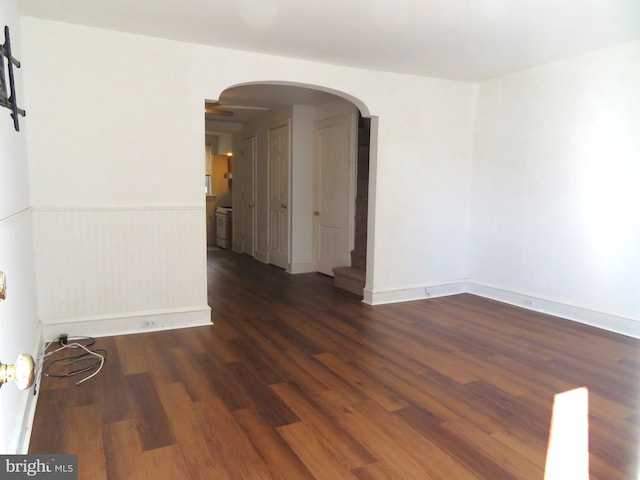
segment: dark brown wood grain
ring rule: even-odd
[[[543,479],[554,395],[583,385],[589,390],[589,439],[591,479],[639,479],[640,341],[620,335],[466,294],[391,305],[367,306],[360,298],[334,288],[330,278],[317,274],[291,275],[242,255],[227,251],[209,252],[208,271],[212,326],[97,339],[96,347],[108,349],[108,359],[101,374],[78,387],[73,379],[43,378],[30,445],[30,453],[78,453],[81,480],[151,479],[361,479]]]

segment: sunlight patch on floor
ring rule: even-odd
[[[545,470],[545,480],[589,480],[588,421],[588,390],[585,386],[555,395],[551,423]]]

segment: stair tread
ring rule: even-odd
[[[366,271],[352,267],[337,267],[333,269],[334,275],[340,275],[363,281],[366,279]]]

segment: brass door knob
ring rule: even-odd
[[[17,359],[14,365],[8,365],[0,363],[0,386],[8,382],[15,382],[18,389],[24,390],[30,388],[33,384],[35,376],[34,369],[34,361],[32,356],[27,354],[20,354]]]
[[[287,204],[286,203],[282,203],[281,206],[281,208],[285,209],[287,208]]]

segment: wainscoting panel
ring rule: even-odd
[[[199,310],[206,314],[209,310],[207,303],[205,217],[204,206],[188,207],[117,207],[34,209],[34,240],[35,244],[39,315],[42,323],[61,323],[109,318],[129,318],[135,316],[137,312]]]

